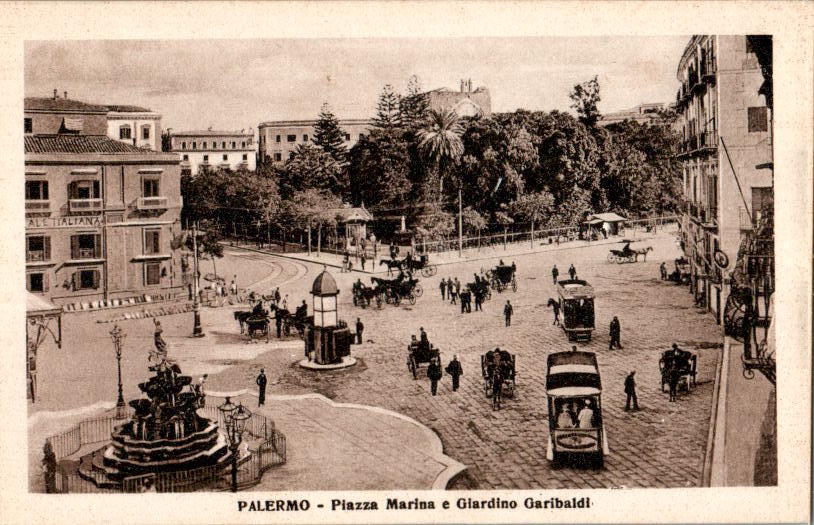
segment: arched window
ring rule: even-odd
[[[198,142],[194,141],[192,143],[192,148],[193,150],[197,149],[197,143]]]
[[[184,140],[182,143],[182,149],[186,149],[187,148],[187,144]]]
[[[120,134],[120,139],[131,139],[132,137],[132,130],[130,126],[128,125],[122,125],[119,130]]]
[[[241,145],[242,148],[246,148],[246,143],[244,140],[242,143],[242,147]]]
[[[226,149],[227,145],[226,146],[226,141],[223,141],[222,144],[222,149]]]

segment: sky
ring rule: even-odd
[[[600,112],[610,112],[631,108],[641,103],[673,102],[677,88],[676,67],[690,36],[657,37],[576,37],[492,38],[210,40],[138,40],[30,41],[25,43],[25,96],[51,96],[54,88],[76,100],[100,104],[123,104],[147,107],[162,114],[162,127],[178,131],[194,129],[255,129],[263,120],[314,119],[325,101],[339,118],[372,118],[378,96],[386,83],[402,94],[411,75],[417,75],[424,90],[446,87],[458,91],[461,79],[471,79],[473,88],[484,86],[490,90],[493,112],[508,112],[518,109],[571,111],[568,95],[574,85],[598,75],[601,91]]]

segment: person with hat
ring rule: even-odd
[[[618,317],[614,316],[610,324],[609,330],[610,340],[609,346],[609,350],[612,350],[615,346],[619,349],[623,348],[620,343],[620,337],[621,327],[619,322]]]
[[[453,359],[452,359],[446,368],[446,372],[452,377],[452,388],[453,392],[458,390],[459,384],[459,379],[463,372],[461,364],[458,360],[457,355],[453,355]]]
[[[552,275],[553,283],[556,287],[558,281],[557,281],[559,273],[559,271],[555,263],[551,271]]]
[[[626,393],[627,397],[625,409],[626,411],[630,411],[631,399],[633,403],[633,410],[638,412],[639,408],[635,387],[635,370],[632,370],[626,377],[624,384],[624,392]]]
[[[511,326],[511,318],[513,314],[513,307],[508,299],[505,306],[504,305],[505,326],[507,327]]]
[[[578,428],[593,428],[593,424],[594,412],[591,407],[591,403],[590,399],[585,399],[585,405],[579,412],[577,416],[578,424]]]
[[[264,373],[264,369],[262,367],[259,374],[256,379],[256,383],[258,386],[258,406],[261,406],[265,404],[265,394],[267,383],[267,378]]]
[[[571,280],[575,280],[577,275],[577,272],[573,264],[574,263],[572,263],[569,268],[568,272]]]
[[[432,396],[435,396],[437,392],[437,385],[442,376],[442,372],[440,364],[437,357],[433,357],[428,367],[427,371],[427,375],[431,382],[431,392]]]
[[[356,334],[357,344],[362,344],[364,326],[359,317],[357,317],[356,326]]]

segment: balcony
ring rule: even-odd
[[[139,197],[136,206],[138,210],[143,211],[166,210],[168,207],[168,197]]]
[[[745,208],[739,208],[739,213],[740,231],[750,231],[754,229],[752,217]]]
[[[25,200],[25,207],[26,213],[50,213],[50,201],[46,200]]]
[[[710,131],[706,131],[702,133],[698,136],[698,140],[697,149],[700,151],[713,150],[717,150],[717,140],[718,138],[716,129]]]
[[[716,76],[716,69],[714,59],[713,57],[709,57],[700,63],[700,76],[703,81],[709,83],[714,83]]]
[[[717,229],[718,224],[717,213],[717,207],[710,206],[705,210],[703,210],[702,226],[706,229],[712,230]]]
[[[26,251],[26,263],[46,262],[51,258],[46,256],[46,252],[43,250],[38,250],[36,251]]]
[[[72,213],[86,213],[90,212],[93,213],[102,211],[103,207],[103,202],[101,198],[94,198],[92,199],[69,199],[68,203],[69,205],[69,211]]]

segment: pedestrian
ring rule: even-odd
[[[467,309],[467,292],[464,292],[459,294],[459,299],[461,311],[461,315],[462,314],[466,313]]]
[[[231,295],[237,295],[238,291],[238,288],[236,282],[236,275],[235,275],[232,280],[230,285],[230,289]]]
[[[577,272],[573,264],[571,264],[568,271],[571,280],[575,280],[577,275]]]
[[[665,262],[662,262],[659,267],[660,271],[661,280],[667,280],[668,276]]]
[[[275,303],[278,304],[279,304],[281,297],[279,289],[279,287],[277,287],[276,289],[275,287],[274,297]]]
[[[555,263],[552,269],[551,274],[552,272],[553,283],[556,287],[558,280],[559,271]]]
[[[366,260],[366,256],[364,250],[361,254],[360,261],[360,266],[362,271],[364,271],[365,264]]]
[[[511,326],[511,319],[513,312],[513,308],[508,299],[505,306],[504,305],[505,326],[507,327]]]
[[[431,392],[432,396],[435,396],[437,392],[437,385],[442,376],[442,371],[439,363],[438,362],[437,358],[433,358],[428,366],[427,375],[431,382]]]
[[[259,374],[256,379],[256,383],[258,386],[258,406],[261,406],[265,404],[265,394],[267,382],[267,378],[264,373],[264,369],[262,367]]]
[[[281,307],[284,310],[288,311],[288,294],[286,294],[283,298],[282,300]]]
[[[460,282],[457,277],[454,280],[455,291],[457,296],[460,297],[461,291],[461,286]]]
[[[44,477],[46,494],[56,493],[56,482],[55,484],[57,465],[57,460],[50,441],[46,441],[43,447],[44,458],[41,461],[43,475]]]
[[[456,304],[457,292],[455,286],[455,284],[451,278],[448,278],[447,283],[450,299],[451,304]]]
[[[460,363],[457,358],[457,355],[453,355],[453,359],[452,359],[446,368],[446,372],[452,377],[452,388],[453,392],[458,390],[459,385],[459,379],[463,372],[462,367]]]
[[[480,289],[474,291],[475,307],[475,311],[482,311],[482,294],[480,290]]]
[[[613,349],[615,345],[619,349],[623,349],[620,343],[620,337],[621,327],[618,318],[614,316],[610,324],[609,331],[610,337],[609,350]]]
[[[206,397],[205,392],[205,384],[208,378],[208,374],[203,374],[200,379],[199,388],[199,394],[200,396],[199,401],[200,407],[205,407],[205,401]]]
[[[357,317],[356,326],[356,334],[357,344],[362,344],[364,326],[359,317]]]
[[[560,325],[559,314],[560,310],[560,306],[559,302],[553,299],[549,299],[548,304],[552,307],[554,315],[553,325]]]
[[[627,395],[625,410],[628,411],[630,410],[631,400],[633,401],[633,410],[638,412],[639,408],[635,387],[635,370],[632,370],[626,377],[624,384],[624,391]]]
[[[442,302],[446,300],[446,294],[445,296],[446,288],[446,283],[444,279],[442,278],[439,285],[440,290],[442,298]]]
[[[343,255],[343,259],[342,264],[341,273],[347,272],[348,270],[349,257],[350,257],[349,253],[347,249],[345,249]]]
[[[281,316],[279,309],[275,314],[276,330],[278,339],[281,338],[282,324],[282,314]]]

